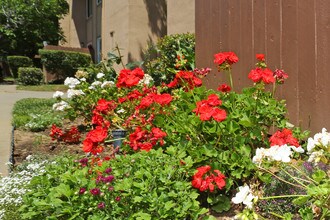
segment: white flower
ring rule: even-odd
[[[308,138],[307,151],[309,153],[311,153],[315,147],[316,145],[316,143],[313,138],[309,137],[311,138]]]
[[[103,77],[104,75],[105,77],[105,74],[100,72],[101,73],[99,73],[95,76],[99,79]]]
[[[81,90],[68,89],[67,93],[67,97],[70,98],[74,96],[84,95],[85,93]]]
[[[119,113],[123,113],[127,112],[123,109],[118,110],[117,113],[121,114]]]
[[[105,88],[112,87],[116,84],[112,81],[104,81],[101,86],[101,88]]]
[[[66,85],[70,88],[72,89],[76,87],[76,85],[80,84],[80,81],[78,79],[71,77],[67,77],[64,82],[64,85]]]
[[[86,82],[86,78],[81,78],[80,81]]]
[[[93,90],[95,90],[95,87],[93,86],[89,86],[88,89]]]
[[[293,152],[291,151],[291,147],[286,145],[279,146],[275,145],[275,146],[270,147],[269,152],[269,157],[274,160],[279,161],[286,162],[290,162],[291,158],[289,157],[291,156]]]
[[[232,198],[232,202],[236,204],[242,203],[247,206],[247,207],[251,209],[253,204],[253,202],[252,202],[254,198],[258,198],[255,196],[253,196],[251,191],[249,187],[250,186],[240,186],[239,188],[239,192]]]
[[[255,163],[261,163],[263,159],[266,155],[266,149],[262,148],[258,148],[256,151],[256,155],[254,156],[252,160],[254,164]]]
[[[64,94],[64,93],[60,91],[56,91],[53,95],[53,98],[61,98]]]
[[[314,162],[316,164],[320,161],[323,155],[324,151],[322,150],[318,151],[312,152],[310,156],[309,157],[308,162]]]
[[[300,153],[304,153],[305,152],[303,148],[300,146],[298,147],[294,146],[290,146],[293,151]]]
[[[148,85],[152,82],[153,82],[153,78],[149,75],[148,74],[144,74],[144,78],[139,81],[139,84],[143,84]]]
[[[93,86],[99,86],[103,83],[99,81],[96,81],[91,84]]]
[[[59,111],[63,111],[67,108],[69,107],[68,103],[64,101],[61,101],[61,102],[53,104],[52,108],[54,109],[52,110]]]

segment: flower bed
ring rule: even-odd
[[[151,78],[141,68],[124,69],[115,77],[103,68],[101,73],[97,68],[78,71],[75,78],[67,78],[64,83],[69,86],[68,95],[69,99],[63,99],[64,94],[59,92],[53,94],[58,101],[53,108],[65,112],[69,118],[83,117],[87,136],[81,137],[77,128],[71,128],[64,132],[61,128],[53,126],[51,134],[55,142],[82,142],[82,150],[89,156],[85,158],[59,158],[55,165],[48,166],[43,174],[34,178],[28,187],[30,191],[23,198],[23,204],[19,210],[25,219],[41,219],[49,216],[60,219],[214,219],[215,214],[230,211],[234,207],[241,212],[236,217],[241,219],[278,218],[292,219],[299,216],[304,219],[312,217],[325,218],[330,215],[329,208],[329,174],[328,167],[330,136],[325,129],[313,139],[307,139],[308,132],[303,132],[297,127],[293,127],[286,116],[285,101],[273,98],[277,88],[289,76],[282,70],[271,71],[267,66],[263,55],[258,53],[256,67],[246,76],[253,81],[253,85],[239,92],[235,92],[231,74],[232,67],[239,59],[233,51],[215,54],[214,62],[220,73],[224,72],[228,75],[230,85],[219,83],[219,87],[216,91],[205,88],[202,84],[202,79],[210,69],[204,69],[191,71],[179,70],[168,85],[154,86]],[[111,131],[119,128],[125,130],[127,134],[121,146],[113,146],[114,140]],[[279,199],[293,204],[293,208],[271,206],[267,201],[275,201]],[[284,191],[289,186],[294,186],[291,191]]]

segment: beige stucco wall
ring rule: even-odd
[[[185,33],[189,32],[190,33],[195,33],[195,0],[167,0],[167,34],[169,35],[174,34]]]
[[[62,46],[75,47],[81,47],[81,43],[83,43],[86,47],[86,5],[84,0],[82,5],[81,0],[68,0],[70,7],[68,15],[66,15],[61,21],[60,19],[60,24],[63,30],[67,42],[60,42],[61,47]]]
[[[165,35],[167,30],[166,27],[166,0],[160,0],[156,1],[152,0],[108,0],[103,2],[103,11],[102,34],[102,52],[105,56],[109,51],[113,51],[117,44],[122,49],[121,52],[124,64],[134,61],[142,61],[142,52],[147,46],[147,42],[156,42],[158,38]]]

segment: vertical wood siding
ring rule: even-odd
[[[287,100],[288,116],[293,124],[312,131],[312,133],[318,132],[324,127],[330,130],[330,50],[330,0],[201,0],[195,0],[196,16],[196,61],[197,67],[210,67],[214,70],[205,78],[204,84],[210,88],[216,88],[220,84],[228,81],[223,73],[218,73],[213,62],[213,54],[223,51],[233,51],[238,55],[240,60],[233,68],[233,78],[236,91],[253,83],[247,77],[250,70],[256,66],[255,53],[265,53],[268,66],[272,69],[284,69],[290,76],[277,92],[277,97]]]

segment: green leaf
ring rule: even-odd
[[[306,203],[309,199],[311,197],[307,196],[302,196],[304,197],[299,197],[294,199],[292,202],[297,205],[301,205],[306,204]]]
[[[229,210],[231,206],[230,205],[230,201],[228,197],[221,195],[217,197],[218,202],[210,208],[213,210],[219,213],[224,212],[222,211],[227,211]]]
[[[169,211],[167,210],[169,210],[176,205],[175,203],[171,201],[167,201],[165,204],[165,210]]]
[[[57,187],[56,187],[55,191],[59,194],[60,194],[59,196],[63,195],[67,197],[68,198],[72,195],[72,191],[68,185],[65,184],[61,184]]]
[[[246,114],[242,114],[242,116],[239,122],[239,124],[240,124],[246,127],[251,127],[252,125],[252,123],[250,119]]]
[[[312,177],[315,181],[319,183],[326,178],[327,174],[322,170],[318,170],[314,172],[312,176]]]
[[[143,199],[143,197],[139,196],[135,196],[133,199],[134,204],[135,203],[138,203],[142,201]]]
[[[136,220],[151,220],[151,215],[147,213],[141,212],[139,212],[133,215],[133,217],[136,217]]]

